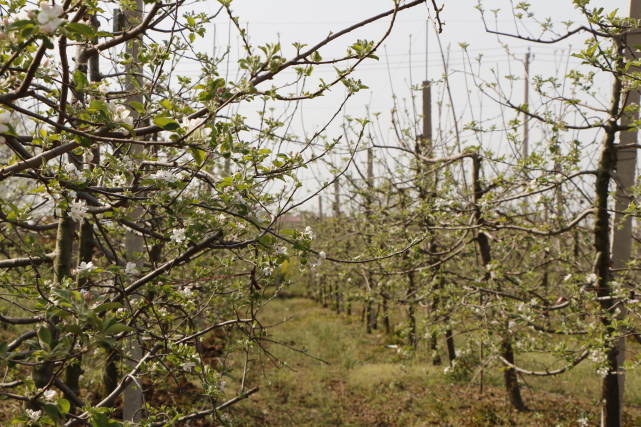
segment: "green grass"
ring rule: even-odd
[[[273,426],[418,426],[431,425],[476,426],[511,425],[523,426],[542,425],[575,426],[579,418],[589,417],[590,425],[596,425],[598,418],[597,399],[600,382],[589,365],[558,377],[541,379],[527,378],[524,397],[532,411],[522,414],[511,410],[500,387],[500,371],[495,368],[486,372],[484,393],[480,395],[477,376],[472,383],[451,383],[443,373],[443,366],[432,366],[422,351],[415,357],[386,347],[393,339],[379,334],[366,335],[356,316],[349,318],[334,313],[305,298],[276,299],[266,307],[260,320],[266,325],[276,325],[270,329],[271,338],[284,344],[270,344],[266,347],[281,364],[265,357],[255,361],[248,384],[260,384],[261,390],[250,399],[236,405],[232,410],[240,425]],[[641,425],[641,410],[634,406],[639,404],[639,376],[632,372],[627,382],[631,404],[627,407],[626,425]]]

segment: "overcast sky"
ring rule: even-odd
[[[389,127],[389,114],[394,93],[400,98],[410,97],[412,85],[418,85],[427,77],[438,80],[442,76],[443,64],[434,27],[426,24],[429,17],[434,18],[431,1],[427,3],[431,3],[400,12],[395,26],[378,53],[379,61],[370,60],[360,65],[360,71],[355,75],[370,87],[350,100],[345,109],[347,115],[364,116],[367,108],[372,113],[381,113],[383,127]],[[486,32],[474,0],[453,0],[446,2],[441,17],[445,25],[440,37],[441,46],[450,52],[450,76],[454,83],[454,103],[462,115],[488,114],[493,110],[489,102],[474,92],[470,98],[457,74],[462,77],[463,55],[459,44],[466,43],[471,54],[483,54],[481,75],[496,66],[504,74],[523,75],[523,65],[513,58],[521,59],[529,48],[533,55],[531,74],[552,74],[568,62],[568,49],[571,45],[575,50],[583,44],[583,36],[576,36],[554,45],[529,44],[524,41],[503,37],[500,41],[509,45],[515,57],[510,59],[495,35]],[[286,54],[292,52],[291,43],[299,42],[311,45],[321,40],[331,32],[336,32],[352,24],[391,8],[394,3],[390,0],[233,0],[232,7],[241,23],[247,26],[252,44],[280,41]],[[339,86],[336,91],[321,98],[303,103],[290,131],[309,135],[325,123],[343,99],[344,90]],[[559,32],[563,32],[563,21],[583,22],[574,8],[571,0],[536,0],[532,9],[538,22],[550,18]],[[198,45],[200,49],[224,49],[229,42],[232,52],[228,73],[232,75],[238,70],[233,58],[239,50],[237,33],[232,30],[229,38],[229,24],[225,16],[220,16],[207,35]],[[359,38],[378,40],[389,24],[389,18],[370,25],[321,50],[324,58],[344,54],[346,47]],[[511,33],[516,29],[511,9],[512,2],[508,0],[492,0],[483,2],[489,22],[500,30]],[[618,7],[623,14],[628,12],[628,0],[600,0],[591,2],[594,6],[601,5],[610,10]],[[335,75],[332,68],[318,69],[318,76],[328,79]],[[534,36],[538,34],[539,28],[534,24],[519,29]],[[340,119],[335,126],[329,128],[328,134],[340,135]],[[444,117],[443,122],[433,124],[435,128],[451,126]],[[240,111],[251,119],[256,117],[248,108]],[[514,88],[517,97],[521,96],[522,88],[517,84]],[[578,66],[579,61],[573,58],[569,60],[570,67]],[[384,138],[393,139],[393,135],[383,128]],[[308,173],[303,179],[313,182],[313,176]],[[495,21],[493,10],[498,11]],[[185,73],[195,72],[186,68]]]
[[[296,41],[311,44],[322,39],[331,31],[335,32],[363,19],[389,9],[394,3],[390,0],[235,0],[232,4],[241,21],[248,24],[252,42],[259,44],[279,40],[284,47]],[[366,102],[375,110],[386,111],[389,107],[391,93],[388,75],[388,65],[391,70],[396,92],[408,90],[410,83],[419,83],[425,77],[426,23],[429,14],[434,17],[431,4],[400,12],[397,23],[391,35],[384,43],[386,50],[379,51],[380,61],[372,61],[362,65],[361,76],[372,89],[355,101],[350,103],[350,109]],[[488,62],[505,61],[506,57],[495,36],[486,33],[474,0],[454,0],[445,2],[438,0],[438,4],[446,3],[441,17],[445,23],[441,39],[443,46],[452,46],[453,66],[460,64],[459,42],[467,42],[473,52],[483,52]],[[558,25],[561,21],[581,19],[573,8],[571,0],[535,0],[533,8],[539,21],[549,17]],[[579,37],[562,42],[555,46],[530,46],[535,56],[532,67],[545,67],[552,63],[555,50],[567,49],[568,44],[581,45]],[[383,33],[388,20],[370,26],[347,38],[332,49],[324,49],[327,55],[343,53],[346,45],[358,38],[376,39]],[[486,11],[499,9],[498,23],[501,30],[509,32],[514,29],[510,0],[483,1]],[[442,68],[435,32],[430,30],[428,52],[430,76],[436,78],[440,76]],[[593,1],[610,9],[617,8],[627,12],[628,1],[616,0]],[[223,18],[217,27],[217,44],[223,46],[226,42],[226,24]],[[502,39],[511,45],[516,52],[526,53],[527,45],[524,41]]]

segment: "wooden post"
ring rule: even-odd
[[[368,276],[369,292],[366,305],[366,328],[368,333],[370,333],[377,328],[377,312],[374,308],[374,297],[376,289],[372,272],[369,269],[367,272]],[[374,181],[373,162],[374,158],[373,154],[373,150],[370,146],[367,150],[367,188],[365,212],[367,220],[369,221],[372,215],[372,210],[373,198],[372,194],[374,187]],[[371,239],[368,235],[368,245],[371,245]]]
[[[341,212],[340,209],[340,178],[338,177],[337,176],[334,182],[334,204],[333,209],[334,213],[334,217],[337,218],[339,217]]]
[[[416,154],[421,154],[427,157],[434,157],[434,152],[432,121],[431,94],[431,81],[425,80],[422,86],[422,93],[423,133],[420,142],[420,151]],[[420,191],[421,197],[426,205],[430,205],[433,198],[436,192],[438,183],[436,174],[420,177],[419,185],[422,187]],[[442,363],[438,349],[438,341],[436,333],[432,333],[429,340],[429,347],[432,353],[432,363],[439,366]],[[438,297],[434,297],[429,309],[431,316],[439,309],[440,301]],[[429,249],[430,253],[437,252],[437,245],[434,233],[430,233]],[[448,348],[452,349],[452,355],[454,346],[453,339],[448,340]],[[440,278],[434,289],[438,290],[443,284]],[[449,327],[445,336],[451,336],[452,332]],[[427,227],[431,225],[431,220],[427,217],[426,222]],[[428,173],[429,167],[425,167],[424,173]],[[421,162],[421,158],[417,158],[417,162]],[[430,263],[436,261],[431,258]],[[439,274],[437,270],[435,274]]]
[[[616,147],[616,174],[615,211],[612,232],[612,240],[611,265],[614,270],[625,269],[631,257],[632,241],[632,217],[624,213],[628,208],[633,199],[632,194],[632,189],[635,183],[637,156],[637,130],[634,128],[620,133],[620,140],[618,145],[627,147]],[[622,421],[625,383],[623,367],[625,360],[625,337],[619,337],[617,344],[617,366],[612,367],[618,376],[618,410],[619,426]],[[631,61],[636,59],[636,49],[641,43],[641,33],[632,33],[626,36],[626,53]],[[637,0],[630,0],[630,15],[633,27],[638,27],[641,16],[641,3]],[[624,92],[625,107],[632,106],[639,108],[640,94],[638,88]],[[629,113],[622,116],[622,125],[633,125],[640,115],[636,108]],[[601,425],[612,425],[613,417],[607,415],[605,405],[602,411]],[[620,307],[620,316],[622,320],[626,315],[626,310],[622,300]],[[626,275],[622,273],[619,280],[627,281]],[[638,67],[631,67],[630,72],[639,72]]]
[[[525,68],[524,83],[524,105],[529,109],[529,82],[530,64],[531,54],[529,48],[528,51],[525,55],[525,59],[524,64]],[[529,116],[523,112],[523,143],[522,152],[523,160],[527,160],[529,156]]]
[[[142,91],[141,66],[137,59],[141,42],[140,38],[134,38],[127,43],[127,51],[132,59],[125,68],[126,78],[125,89],[127,93],[127,103],[138,102],[143,102]],[[142,420],[143,401],[143,393],[138,385],[140,381],[136,380],[131,382],[124,391],[123,402],[123,420],[137,423]],[[142,256],[144,243],[142,237],[129,229],[125,235],[126,261],[136,263],[138,267],[142,267]],[[143,7],[143,0],[136,0],[129,10],[124,13],[126,26],[134,26],[142,21]],[[142,348],[135,336],[128,340],[129,348],[125,355],[130,366],[135,366],[142,356]],[[130,153],[136,165],[140,164],[143,151],[141,145],[136,144],[131,147]],[[141,207],[135,207],[128,215],[130,220],[137,221],[143,214]],[[133,109],[131,113],[135,124],[138,114]]]
[[[87,218],[83,218],[79,225],[78,250],[77,266],[84,262],[88,263],[92,260],[95,244],[93,226]],[[90,81],[95,82],[100,81],[99,62],[99,57],[97,53],[92,55],[88,58],[88,62],[80,62],[84,52],[87,48],[88,44],[78,45],[77,64],[78,70],[89,75]],[[65,383],[77,397],[80,393],[80,377],[82,373],[82,357],[80,354],[74,363],[70,363],[67,367],[65,373]],[[84,160],[85,166],[81,164],[81,168],[92,170],[99,164],[100,154],[99,144],[95,144],[87,154]],[[88,20],[97,33],[99,25],[97,17],[89,15]],[[88,278],[78,275],[77,280],[77,284],[79,288],[86,286]],[[97,43],[97,39],[93,39],[92,43]]]
[[[423,151],[423,154],[428,157],[432,156],[432,141],[433,137],[432,133],[431,106],[431,82],[426,80],[422,84],[422,97],[423,133],[422,135],[423,143],[428,150]]]

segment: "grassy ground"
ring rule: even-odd
[[[525,413],[513,412],[506,403],[497,372],[487,375],[484,393],[480,393],[477,380],[471,383],[451,383],[443,373],[443,367],[434,367],[419,357],[409,357],[387,347],[385,336],[375,334],[367,336],[356,319],[339,316],[309,300],[294,298],[273,301],[262,315],[264,325],[275,325],[271,330],[271,337],[283,344],[267,344],[268,351],[286,366],[267,357],[254,361],[255,376],[249,379],[250,384],[259,383],[262,389],[250,399],[236,405],[232,411],[242,425],[255,426],[418,426],[431,425],[454,426],[487,426],[502,425],[525,426],[578,426],[580,418],[588,421],[586,425],[597,425],[598,417],[597,397],[599,385],[598,378],[586,367],[560,377],[543,381],[529,381],[523,395],[532,411]],[[641,425],[641,410],[634,405],[638,403],[637,378],[632,377],[628,383],[634,394],[626,413],[625,425]],[[288,347],[304,350],[305,354]]]

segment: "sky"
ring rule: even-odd
[[[431,3],[400,12],[394,28],[377,53],[380,59],[365,61],[354,75],[370,87],[349,100],[339,117],[326,129],[328,137],[341,136],[342,115],[361,117],[380,113],[381,121],[379,140],[388,144],[395,144],[389,118],[394,96],[400,101],[418,93],[413,89],[425,79],[440,80],[444,71],[442,52],[449,57],[449,70],[456,114],[465,120],[482,118],[489,121],[500,114],[488,99],[470,87],[470,70],[466,68],[461,44],[466,43],[471,57],[482,54],[484,58],[474,73],[483,78],[490,79],[492,69],[499,70],[498,75],[524,75],[522,60],[529,49],[532,55],[530,75],[562,73],[568,67],[579,67],[579,60],[568,57],[568,49],[580,47],[583,43],[582,36],[573,37],[556,44],[534,44],[505,37],[500,38],[486,31],[476,1],[436,1],[444,7],[440,17],[444,24],[442,33],[437,35],[433,23],[435,15]],[[246,27],[252,44],[280,42],[286,54],[292,54],[291,43],[298,42],[313,45],[328,35],[393,7],[393,0],[234,0],[231,7],[242,25]],[[289,132],[308,136],[324,125],[343,100],[345,91],[340,87],[325,96],[300,104]],[[240,52],[237,32],[230,30],[228,18],[222,14],[216,19],[205,37],[197,43],[199,49],[222,51],[229,45],[232,52],[226,74],[233,76],[239,71],[234,62]],[[582,22],[570,0],[536,0],[531,9],[539,23],[548,18],[561,33],[564,21]],[[513,1],[506,0],[492,0],[482,2],[490,26],[508,33],[516,32],[512,11]],[[324,58],[343,54],[348,45],[361,38],[378,40],[385,31],[390,19],[384,19],[351,34],[320,51]],[[329,174],[323,168],[306,171],[301,178],[311,192]],[[629,2],[621,0],[599,0],[590,4],[627,13]],[[448,115],[444,112],[434,123],[435,130],[453,127]],[[506,88],[516,102],[522,97],[523,87],[520,81]],[[536,36],[539,30],[534,20],[533,24],[518,27],[522,34]],[[255,105],[243,106],[240,112],[251,120],[256,120]],[[331,67],[317,70],[318,76],[328,79],[334,75]],[[185,64],[184,74],[196,73]],[[284,73],[284,79],[294,77],[293,73]],[[608,84],[604,79],[603,90],[607,94]],[[512,58],[506,53],[505,46],[509,46]]]
[[[331,31],[335,32],[358,21],[391,8],[392,0],[326,0],[322,1],[300,0],[235,0],[231,5],[242,23],[248,24],[251,41],[257,44],[279,40],[284,47],[296,41],[312,44],[321,39]],[[372,89],[349,104],[351,109],[360,108],[366,104],[373,110],[382,111],[389,109],[392,90],[388,73],[388,66],[392,76],[393,86],[400,96],[413,84],[417,84],[425,78],[426,20],[434,15],[431,6],[416,7],[399,13],[398,20],[392,34],[384,43],[385,49],[379,52],[380,60],[363,63],[360,74]],[[445,23],[440,39],[443,46],[452,48],[452,66],[461,65],[459,43],[469,43],[470,52],[484,52],[488,61],[505,61],[505,56],[495,36],[486,33],[474,0],[445,1],[442,19]],[[573,8],[571,0],[537,0],[532,7],[539,19],[551,17],[554,23],[580,18]],[[575,38],[554,46],[529,46],[534,54],[533,71],[553,64],[555,51],[566,50],[569,44],[580,45],[581,41]],[[511,2],[507,0],[484,1],[485,10],[501,9],[498,18],[499,29],[509,32],[514,29],[510,9]],[[430,28],[428,52],[429,74],[431,78],[438,78],[442,72],[442,65],[435,32]],[[344,40],[351,42],[358,38],[376,39],[384,31],[387,21],[374,24]],[[222,48],[226,42],[226,20],[221,16],[221,24],[216,26],[217,43]],[[604,5],[608,8],[627,10],[627,1],[610,0],[593,3]],[[525,42],[505,39],[517,53],[524,54],[528,47]],[[346,43],[340,43],[333,49],[322,52],[343,53]],[[328,96],[326,105],[311,106],[316,109],[327,109],[332,103]],[[310,120],[316,114],[310,112]]]

